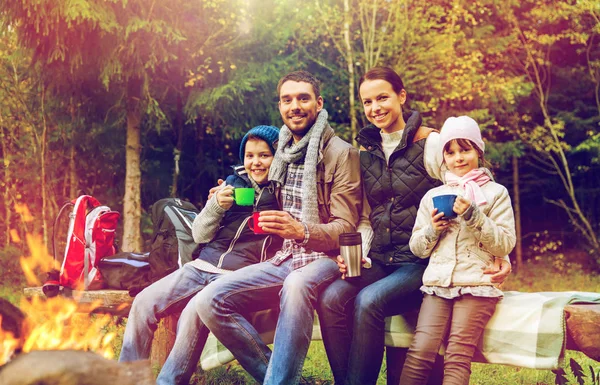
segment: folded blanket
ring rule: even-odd
[[[554,369],[562,366],[566,340],[566,329],[564,311],[565,305],[577,303],[600,303],[600,293],[576,292],[541,292],[537,293],[505,292],[505,297],[499,302],[495,313],[487,325],[474,361],[510,365],[538,369]],[[408,347],[411,342],[417,318],[417,311],[412,313],[386,318],[385,346],[400,347]],[[210,334],[201,358],[201,365],[204,371],[230,362],[234,359],[233,355]],[[272,343],[277,319],[277,309],[272,309],[254,313],[251,321],[257,328],[264,342],[268,344]],[[313,329],[313,340],[320,340],[321,336],[317,317]]]

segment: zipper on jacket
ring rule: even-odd
[[[256,202],[253,206],[254,211],[256,211],[258,206],[260,202],[261,197],[263,192],[266,187],[262,187],[264,188],[260,188],[258,196],[256,200]]]
[[[271,236],[267,236],[263,242],[263,245],[261,251],[261,256],[260,261],[262,262],[266,261],[266,257],[267,257],[266,251],[271,244],[272,242],[272,238]]]
[[[247,223],[251,216],[248,217],[244,219],[244,220],[238,229],[234,237],[231,242],[229,247],[227,251],[226,251],[220,256],[219,261],[217,265],[218,268],[221,268],[224,258],[226,254],[230,253],[235,245]]]

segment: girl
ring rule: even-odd
[[[513,212],[509,195],[505,187],[494,182],[490,170],[478,166],[483,162],[485,146],[477,123],[469,117],[448,118],[442,127],[440,139],[444,162],[448,170],[445,174],[445,185],[431,189],[421,201],[416,221],[410,241],[410,249],[418,257],[430,259],[424,274],[421,290],[424,294],[414,338],[407,356],[400,380],[400,385],[426,384],[430,372],[443,339],[447,338],[443,385],[468,385],[472,358],[485,326],[493,314],[497,303],[503,294],[484,272],[485,268],[510,253],[516,242]],[[432,197],[446,194],[457,194],[452,210],[459,216],[455,219],[444,219],[445,213],[439,212],[433,206]]]

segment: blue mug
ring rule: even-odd
[[[445,214],[442,219],[446,220],[449,219],[454,218],[458,215],[453,211],[453,206],[457,196],[456,194],[449,194],[445,195],[436,196],[432,198],[433,202],[433,206],[438,209],[438,214],[442,212]]]

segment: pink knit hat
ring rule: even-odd
[[[449,117],[444,123],[440,132],[440,140],[442,153],[447,143],[456,139],[467,139],[474,143],[483,153],[485,150],[485,144],[483,141],[481,134],[481,130],[475,120],[467,116],[461,116],[457,117]]]

